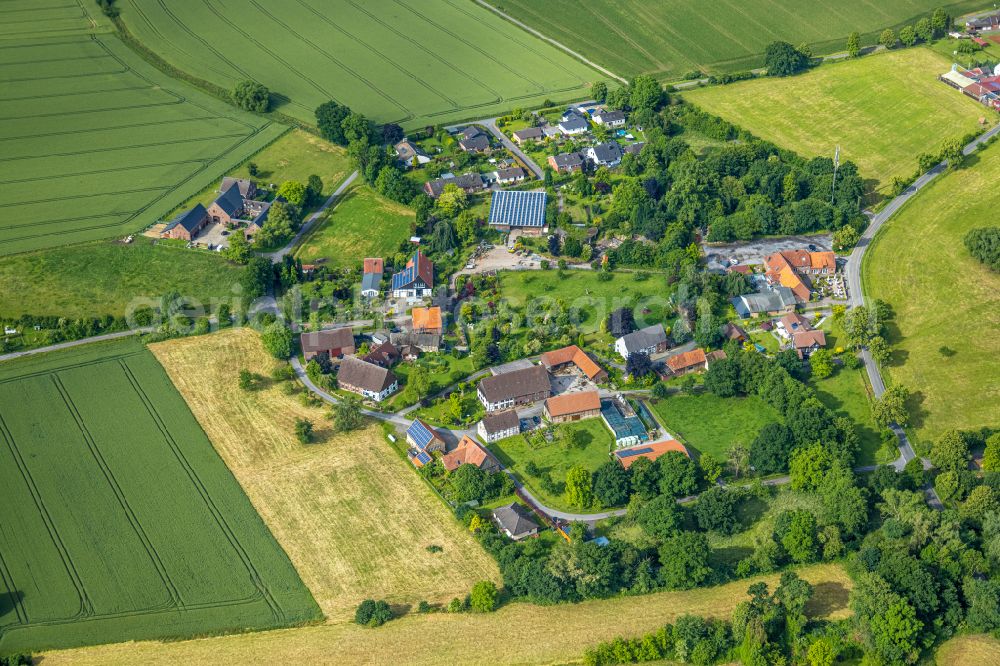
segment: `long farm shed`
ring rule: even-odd
[[[563,101],[585,97],[599,72],[469,0],[382,0],[376,3],[349,0],[121,0],[122,18],[132,35],[175,67],[227,89],[241,79],[258,80],[283,99],[277,110],[312,124],[316,106],[333,99],[380,122],[395,122],[409,128],[496,115],[515,107],[538,105],[545,100]]]
[[[136,341],[98,344],[6,363],[0,369],[0,598],[0,654],[129,640],[177,637],[291,625],[319,618],[318,606],[152,354]]]

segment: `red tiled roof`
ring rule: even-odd
[[[417,307],[412,308],[412,327],[414,331],[440,331],[442,327],[441,307],[437,306],[427,308]]]
[[[455,470],[462,464],[471,464],[478,468],[483,467],[485,463],[492,460],[492,455],[480,444],[466,435],[460,441],[455,449],[443,456],[442,463],[446,470],[451,471]]]
[[[573,393],[569,393],[546,399],[545,407],[549,414],[554,417],[563,416],[602,409],[598,390]]]
[[[696,349],[691,351],[678,354],[667,359],[667,365],[674,372],[700,365],[704,365],[707,359],[704,349]]]
[[[365,258],[363,264],[363,273],[371,273],[380,274],[384,272],[384,262],[382,258]]]
[[[588,378],[593,379],[603,372],[602,368],[595,362],[581,349],[577,345],[572,345],[556,350],[543,353],[540,358],[542,364],[549,369],[569,363],[574,363]]]
[[[676,440],[671,439],[657,442],[641,444],[618,450],[614,452],[615,456],[626,470],[639,458],[647,458],[654,461],[663,455],[671,451],[678,451],[689,457],[691,457],[685,446]]]

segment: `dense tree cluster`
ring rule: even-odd
[[[768,45],[765,51],[764,66],[767,71],[768,76],[781,77],[796,74],[808,68],[810,64],[810,56],[802,49],[782,41],[776,41]]]
[[[1000,271],[1000,227],[993,226],[972,229],[964,236],[964,243],[966,248],[972,256],[993,270]]]
[[[259,113],[263,113],[269,110],[270,102],[270,93],[267,87],[257,82],[250,80],[245,80],[236,83],[230,94],[232,101],[240,108],[244,110]]]

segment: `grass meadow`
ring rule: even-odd
[[[982,634],[957,636],[943,643],[936,651],[935,658],[937,663],[952,666],[978,666],[991,663],[1000,663],[1000,640],[991,636]]]
[[[396,253],[401,243],[410,237],[415,220],[415,211],[383,197],[366,185],[357,184],[351,186],[337,201],[334,207],[326,211],[323,217],[301,241],[295,251],[295,257],[306,263],[322,263],[332,266],[360,266],[364,257],[382,257]]]
[[[238,371],[244,367],[266,375],[277,363],[265,352],[256,333],[243,329],[155,344],[150,347],[190,406],[214,445],[286,552],[329,621],[344,621],[352,617],[355,606],[365,598],[386,599],[395,606],[415,607],[421,599],[440,604],[465,595],[478,579],[500,580],[496,565],[413,470],[409,462],[392,449],[377,426],[343,435],[333,433],[326,408],[306,407],[275,384],[250,394],[237,387]],[[314,443],[302,446],[293,435],[295,418],[312,420],[316,436]],[[431,553],[427,547],[437,545],[443,550]]]
[[[733,398],[721,398],[707,392],[674,394],[666,398],[650,402],[651,408],[669,433],[679,438],[691,451],[701,455],[710,453],[720,460],[726,460],[729,447],[738,444],[748,447],[766,423],[782,421],[780,415],[757,396]]]
[[[940,5],[954,14],[983,7],[982,2],[970,0],[886,0],[876,3],[803,3],[792,0],[719,1],[708,6],[695,0],[674,0],[652,4],[643,0],[597,0],[581,5],[570,0],[548,0],[544,4],[527,0],[486,0],[492,5],[626,78],[639,74],[650,74],[664,80],[676,80],[692,70],[714,73],[762,67],[765,47],[775,40],[810,44],[817,55],[842,51],[848,34],[856,30],[864,34],[863,42],[874,44],[879,31],[886,27],[896,27],[930,13]]]
[[[776,574],[709,588],[589,601],[544,607],[520,603],[506,605],[494,613],[477,613],[409,615],[375,630],[346,623],[170,643],[134,643],[44,654],[46,665],[103,666],[140,663],[156,666],[183,663],[325,663],[335,654],[338,662],[354,664],[385,664],[385,655],[405,655],[405,662],[417,666],[445,664],[562,664],[578,662],[587,648],[620,635],[630,637],[653,631],[687,613],[713,617],[728,617],[736,605],[747,598],[746,590],[753,582],[764,581],[774,590],[780,576]],[[798,569],[797,574],[814,585],[815,592],[805,610],[810,617],[834,620],[849,617],[848,596],[853,583],[839,564],[821,564]]]
[[[0,255],[62,245],[135,232],[151,224],[229,169],[279,136],[286,128],[237,110],[155,70],[112,35],[70,36],[23,40],[0,40],[0,84],[4,92],[0,105],[0,182],[3,186],[0,201],[5,213],[0,222]],[[41,17],[22,22],[26,31],[45,22]]]
[[[888,336],[894,350],[889,365],[883,371],[888,380],[910,388],[911,431],[922,451],[947,428],[971,429],[983,426],[1000,427],[1000,377],[995,360],[1000,356],[1000,276],[972,257],[964,248],[963,237],[970,229],[993,224],[1000,197],[994,186],[1000,176],[1000,148],[993,146],[972,156],[964,169],[939,177],[887,222],[873,241],[862,266],[865,298],[888,301],[895,313]]]
[[[837,63],[828,63],[802,75],[789,78],[760,79],[724,86],[706,87],[683,93],[685,98],[709,112],[722,117],[765,139],[806,157],[833,157],[837,145],[841,145],[841,159],[856,162],[863,177],[877,180],[882,191],[894,175],[908,177],[916,171],[919,153],[936,153],[947,138],[957,138],[979,129],[978,118],[988,115],[982,105],[937,80],[939,75],[949,69],[952,61],[930,49],[921,47],[889,52]]]
[[[25,314],[73,318],[109,314],[115,316],[124,315],[134,298],[148,298],[157,302],[167,292],[175,291],[183,296],[192,298],[208,307],[212,298],[233,300],[233,286],[238,284],[243,268],[210,253],[156,243],[138,235],[130,245],[115,241],[94,241],[72,246],[22,253],[4,258],[0,263],[0,316],[15,317]]]
[[[0,370],[0,506],[4,506],[0,550],[0,653],[133,640],[179,637],[285,626],[318,619],[321,613],[293,568],[153,356],[138,342],[99,344],[5,363]]]
[[[463,0],[402,0],[376,8],[348,0],[334,2],[263,0],[219,6],[195,0],[177,0],[168,4],[151,0],[119,1],[123,21],[136,38],[175,67],[227,89],[240,79],[257,79],[279,97],[277,110],[313,124],[315,107],[333,98],[381,123],[394,122],[412,128],[497,115],[518,106],[540,106],[544,100],[563,101],[583,98],[599,74],[579,61],[477,5]]]

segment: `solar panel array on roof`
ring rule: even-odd
[[[435,437],[434,433],[424,424],[420,420],[415,420],[407,430],[407,434],[412,440],[414,444],[419,450],[423,451],[426,447]]]
[[[493,195],[490,209],[489,224],[502,226],[538,228],[544,227],[545,222],[546,192],[496,191]]]
[[[638,448],[628,449],[618,452],[617,453],[618,457],[625,458],[651,453],[655,450],[647,446],[642,448]]]
[[[397,289],[402,288],[414,282],[416,275],[416,266],[411,266],[406,268],[402,271],[393,275],[392,282],[393,289]]]
[[[422,464],[426,464],[430,462],[432,458],[428,453],[422,451],[417,454],[416,459]]]

